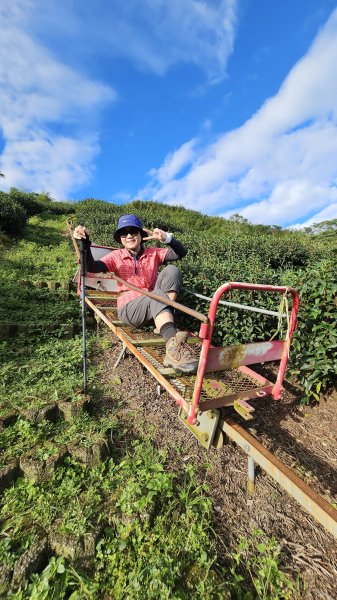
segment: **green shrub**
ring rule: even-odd
[[[304,270],[284,273],[284,282],[298,289],[300,300],[300,307],[298,315],[298,327],[293,340],[294,351],[290,355],[291,360],[290,364],[292,371],[304,391],[303,401],[308,402],[313,399],[318,401],[320,392],[325,390],[337,380],[337,322],[336,318],[337,298],[337,277],[335,262],[323,260],[316,263]]]
[[[38,215],[46,211],[55,214],[68,214],[74,212],[74,204],[70,202],[58,202],[51,199],[48,194],[41,194],[24,192],[12,187],[9,193],[9,197],[21,205],[26,211],[29,217],[34,215]]]
[[[20,191],[15,188],[11,188],[9,193],[9,197],[16,202],[22,206],[25,210],[28,216],[29,217],[38,214],[42,213],[45,209],[45,207],[42,203],[38,201],[36,194],[32,193],[28,193]]]
[[[25,229],[24,238],[18,240],[13,248],[5,247],[2,252],[0,277],[1,281],[51,281],[69,281],[76,269],[76,264],[73,250],[64,235],[65,225],[65,219],[64,215],[57,216],[44,213],[30,218]]]
[[[70,202],[62,201],[54,201],[49,205],[48,206],[48,212],[50,212],[53,214],[59,215],[66,214],[71,214],[75,212],[75,210],[74,203]]]
[[[10,234],[15,235],[21,234],[27,222],[28,218],[27,212],[22,206],[22,205],[5,193],[0,191],[0,231]]]

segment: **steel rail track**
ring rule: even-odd
[[[310,514],[337,539],[337,510],[316,492],[298,476],[284,463],[268,450],[252,435],[236,422],[230,418],[225,418],[220,425],[221,430],[247,454],[248,458],[248,490],[251,495],[254,491],[255,471],[255,462],[285,490]]]

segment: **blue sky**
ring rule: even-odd
[[[135,198],[151,199],[195,209],[207,214],[228,216],[237,212],[255,223],[277,224],[287,227],[307,224],[337,217],[337,1],[328,0],[103,0],[0,0],[0,134],[1,170],[7,177],[0,183],[5,190],[12,186],[27,190],[48,192],[56,199],[80,199],[92,197],[121,203]]]

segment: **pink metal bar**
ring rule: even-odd
[[[282,385],[287,364],[289,355],[289,351],[291,342],[297,323],[297,316],[299,305],[299,300],[298,293],[293,288],[289,288],[292,294],[293,301],[290,319],[290,325],[288,333],[288,337],[286,341],[281,359],[278,373],[276,382],[273,389],[273,397],[275,400],[279,400],[281,395]]]
[[[259,398],[266,396],[272,393],[273,385],[271,382],[270,385],[254,389],[253,390],[234,393],[226,396],[208,399],[199,404],[199,411],[203,412],[211,409],[216,408],[228,407],[233,405],[235,401],[242,400],[247,400]]]
[[[206,367],[206,372],[220,371],[234,369],[240,366],[279,360],[282,355],[285,342],[281,340],[270,341],[246,344],[235,346],[230,346],[225,348],[219,347],[211,347],[209,350]]]
[[[296,327],[296,320],[299,304],[299,300],[297,292],[294,288],[283,286],[276,286],[261,284],[254,284],[239,282],[228,282],[218,288],[214,294],[209,307],[207,331],[205,325],[199,335],[205,339],[203,339],[198,369],[193,394],[192,401],[189,410],[187,420],[189,424],[194,424],[196,421],[203,381],[206,370],[207,363],[214,327],[216,313],[219,301],[224,294],[233,289],[240,289],[250,291],[262,291],[276,293],[290,293],[293,300],[287,339],[283,349],[277,379],[272,391],[274,399],[279,399],[280,395],[285,371],[288,359],[289,347],[292,337]]]
[[[266,384],[270,383],[266,378],[246,366],[241,366],[238,368],[238,372],[239,371],[251,378],[256,380],[256,381],[262,385],[266,385]]]

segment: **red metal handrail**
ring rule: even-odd
[[[283,379],[288,359],[289,349],[292,337],[296,327],[299,302],[298,292],[293,288],[285,286],[276,286],[260,284],[254,284],[239,282],[228,282],[218,288],[214,294],[209,307],[208,318],[210,323],[206,324],[201,324],[199,336],[203,339],[201,350],[198,369],[191,403],[187,420],[190,425],[196,422],[201,392],[206,368],[208,354],[210,347],[213,333],[216,314],[217,309],[220,298],[227,292],[233,289],[240,289],[250,291],[262,291],[280,293],[290,293],[292,296],[292,306],[289,326],[283,352],[281,358],[276,382],[274,384],[272,393],[275,400],[280,398]]]

